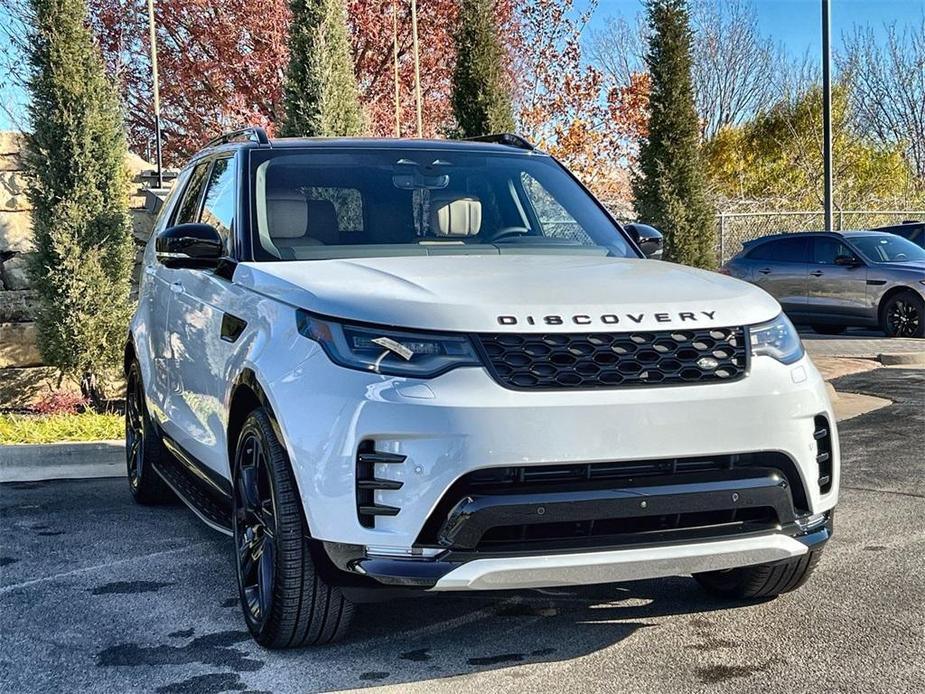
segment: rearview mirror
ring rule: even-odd
[[[649,225],[638,223],[631,223],[625,225],[626,230],[648,259],[661,259],[663,254],[664,241],[663,234],[657,229]]]
[[[851,267],[856,267],[862,264],[862,263],[858,257],[851,255],[840,255],[835,258],[835,265]]]
[[[156,257],[165,267],[200,269],[215,268],[224,254],[224,243],[219,233],[211,224],[187,223],[166,228],[158,234],[155,240]]]

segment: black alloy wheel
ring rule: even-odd
[[[243,436],[238,448],[236,463],[237,477],[234,489],[234,536],[244,607],[255,629],[261,631],[272,609],[276,563],[276,510],[266,448],[255,431]]]
[[[169,455],[164,448],[159,431],[148,415],[140,366],[136,361],[131,364],[126,379],[125,420],[125,441],[127,475],[132,496],[136,502],[146,505],[168,504],[175,502],[176,496],[154,469],[155,462]]]
[[[233,461],[233,533],[239,594],[246,623],[255,640],[264,647],[277,649],[329,643],[343,637],[349,626],[353,613],[353,605],[345,597],[338,586],[328,583],[315,566],[309,530],[290,461],[270,411],[260,406],[248,415],[241,428]]]
[[[899,294],[891,298],[885,306],[883,313],[882,329],[888,336],[909,338],[925,336],[925,302],[911,292]]]

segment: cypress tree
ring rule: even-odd
[[[40,299],[37,320],[40,350],[47,363],[80,381],[84,394],[98,404],[105,391],[105,383],[119,366],[131,309],[130,284],[134,252],[128,208],[128,173],[125,166],[126,145],[120,104],[115,90],[105,73],[101,55],[89,28],[86,0],[30,0],[32,31],[28,48],[31,134],[26,136],[25,164],[36,244],[29,267]]]
[[[461,0],[455,40],[457,55],[453,81],[452,102],[460,136],[469,137],[513,131],[515,127],[512,111],[512,104],[505,64],[505,53],[500,43],[491,0]]]
[[[714,215],[708,199],[700,149],[700,130],[695,106],[691,76],[691,34],[686,0],[647,0],[647,12],[651,35],[646,60],[651,80],[649,134],[640,143],[639,173],[633,180],[635,210],[639,219],[662,229],[666,233],[665,254],[666,260],[707,268],[716,265]]]
[[[346,21],[346,13],[343,0],[290,0],[292,16],[289,41],[290,57],[284,88],[284,118],[280,133],[286,136],[353,136],[362,134],[364,127],[363,113],[360,105]]]

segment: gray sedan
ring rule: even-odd
[[[746,242],[742,250],[721,269],[723,273],[758,285],[777,298],[793,322],[808,323],[818,332],[837,335],[850,326],[879,327],[889,336],[910,337],[925,337],[925,250],[903,238],[889,233],[866,231],[822,232],[780,234]]]

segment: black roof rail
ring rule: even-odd
[[[532,151],[536,148],[525,138],[519,135],[511,133],[500,133],[494,134],[463,138],[468,141],[492,143],[510,146]]]
[[[225,133],[207,142],[205,147],[209,147],[227,143],[239,138],[245,138],[255,142],[261,146],[270,146],[270,141],[265,131],[262,127],[254,126],[250,126]]]

